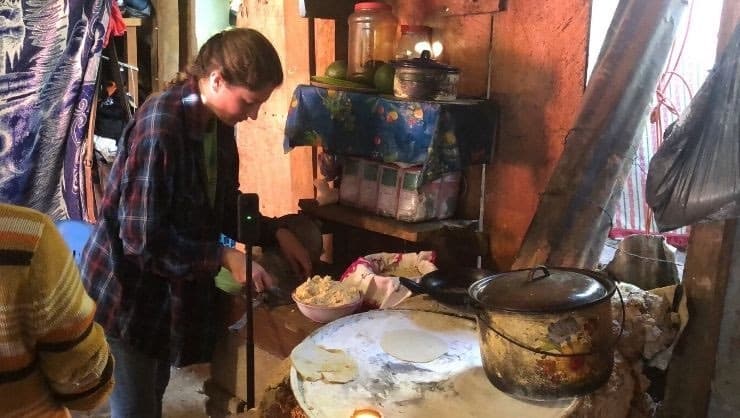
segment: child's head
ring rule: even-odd
[[[260,104],[268,99],[273,90],[283,83],[283,74],[279,57],[271,43],[260,33],[252,29],[240,28],[226,30],[211,37],[201,48],[188,73],[198,80],[198,84],[204,104],[222,121],[231,125],[248,118],[256,119]]]

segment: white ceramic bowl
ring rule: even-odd
[[[329,307],[325,306],[304,303],[297,299],[293,292],[292,297],[301,313],[308,318],[316,322],[323,323],[327,323],[339,318],[352,314],[362,305],[362,296],[358,293],[357,299],[344,305],[334,306]]]

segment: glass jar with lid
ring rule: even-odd
[[[395,48],[395,39],[398,22],[392,11],[391,5],[381,2],[360,2],[355,5],[354,12],[348,18],[349,29],[348,44],[348,62],[347,73],[348,79],[372,85],[374,72],[382,63],[386,63],[393,59]]]
[[[406,59],[419,58],[424,50],[432,50],[431,42],[432,34],[432,28],[428,26],[418,25],[401,25],[401,35],[397,44],[395,59]]]

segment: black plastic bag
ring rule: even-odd
[[[646,182],[646,199],[654,213],[659,230],[663,232],[702,221],[732,218],[740,216],[740,26],[738,26],[717,65],[692,101],[684,116],[669,128],[664,142],[651,160]]]

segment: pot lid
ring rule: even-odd
[[[439,62],[431,59],[431,53],[429,50],[425,50],[421,53],[421,57],[417,58],[402,60],[396,60],[391,62],[396,69],[401,68],[409,68],[433,70],[442,71],[450,73],[459,73],[459,69]]]
[[[540,313],[562,311],[585,307],[599,302],[611,297],[616,289],[615,283],[594,271],[568,268],[549,268],[542,265],[535,268],[519,270],[500,274],[480,280],[472,285],[469,289],[470,296],[484,308],[520,312],[535,312]]]

